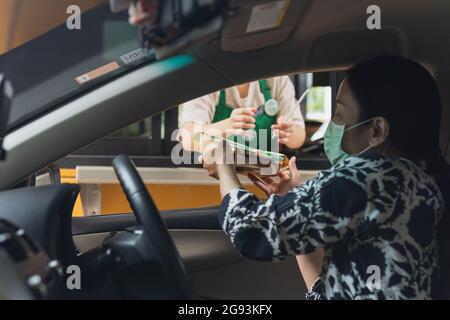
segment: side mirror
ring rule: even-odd
[[[6,153],[3,148],[3,140],[6,135],[7,131],[7,127],[12,103],[13,95],[13,88],[10,82],[6,78],[3,74],[0,74],[0,161],[3,161],[6,157]]]

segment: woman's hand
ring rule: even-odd
[[[297,168],[296,163],[296,157],[292,157],[289,162],[289,169],[281,172],[279,174],[280,181],[278,182],[273,181],[270,177],[259,177],[251,173],[247,175],[253,182],[257,186],[268,196],[272,194],[276,194],[283,195],[291,191],[294,187],[300,186],[301,182],[301,176]]]
[[[228,143],[224,141],[217,142],[209,141],[199,157],[199,161],[207,171],[210,176],[216,179],[220,179],[219,178],[217,170],[218,166],[224,165],[234,167],[234,153],[231,149]]]
[[[234,189],[243,187],[242,186],[237,176],[234,162],[235,158],[234,153],[229,144],[224,141],[221,141],[217,143],[211,143],[204,152],[200,155],[204,168],[208,170],[209,175],[219,180],[222,198]]]
[[[209,142],[204,149],[198,159],[200,163],[202,163],[203,168],[207,171],[209,176],[214,178],[218,180],[219,178],[217,172],[217,168],[215,160],[214,161],[215,150],[218,146],[217,143],[209,141]]]

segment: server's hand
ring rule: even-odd
[[[245,134],[245,130],[250,129],[255,129],[255,117],[256,108],[237,108],[232,111],[230,118],[224,120],[225,124],[226,136],[233,135],[241,135]]]

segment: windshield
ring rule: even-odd
[[[52,1],[34,0],[11,0],[12,14],[7,25],[0,33],[0,72],[6,75],[13,84],[15,93],[8,126],[9,131],[16,128],[37,116],[47,112],[59,104],[133,68],[143,63],[154,60],[154,55],[150,52],[144,52],[139,43],[136,29],[129,25],[127,12],[120,14],[111,13],[107,2],[89,0],[77,2],[85,4],[69,8],[71,0],[64,6],[58,0],[58,4]],[[7,10],[8,0],[3,0],[0,4],[0,12]],[[73,13],[79,8],[82,12],[79,19],[73,19]],[[60,16],[59,21],[55,21],[55,16]],[[30,15],[33,6],[36,11]]]

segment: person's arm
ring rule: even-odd
[[[190,151],[198,151],[196,147],[195,136],[196,132],[202,132],[204,126],[212,122],[215,110],[215,106],[218,100],[217,94],[213,93],[192,100],[183,104],[181,120],[180,131],[178,137],[179,142],[180,142],[185,150]]]
[[[249,177],[254,183],[258,187],[268,196],[272,194],[285,194],[291,191],[292,189],[301,185],[301,176],[296,165],[296,157],[290,158],[289,166],[289,170],[284,171],[279,174],[280,182],[278,183],[269,178],[258,179],[253,174],[249,174]],[[296,257],[299,268],[304,281],[308,289],[311,289],[314,283],[317,279],[322,269],[325,253],[323,248],[320,248],[308,254],[298,255]]]
[[[365,211],[361,204],[367,205],[363,194],[354,192],[360,186],[355,182],[334,171],[321,172],[315,179],[310,180],[283,196],[275,195],[270,196],[266,201],[261,201],[251,193],[239,187],[234,181],[233,174],[230,170],[224,170],[219,173],[220,180],[226,181],[223,187],[224,197],[219,212],[219,221],[233,244],[242,255],[251,259],[263,261],[273,261],[280,260],[292,255],[308,254],[327,245],[341,240],[349,235],[354,233],[364,219]],[[346,201],[341,201],[344,196]]]
[[[296,257],[298,265],[304,281],[308,289],[310,289],[322,270],[322,262],[325,255],[324,250],[320,248],[308,254],[300,255]],[[217,171],[220,181],[220,189],[222,197],[225,198],[231,191],[242,189],[242,186],[238,179],[233,165],[217,165]],[[285,183],[291,185],[286,187],[289,188],[300,183],[300,177],[296,167],[295,166],[295,156],[290,162],[290,174],[293,179],[285,180]],[[264,192],[271,193],[271,191],[266,188],[269,187],[259,186],[262,187]],[[277,191],[283,192],[282,188],[277,188]],[[270,184],[270,179],[266,181]]]
[[[224,164],[217,164],[217,174],[219,178],[220,184],[220,190],[222,197],[222,199],[228,194],[235,189],[242,188],[242,186],[237,176],[236,170],[234,165]]]
[[[180,137],[180,141],[184,149],[188,151],[192,151],[203,152],[200,149],[200,145],[195,139],[196,133],[203,133],[207,132],[212,135],[223,135],[226,129],[229,122],[228,119],[216,123],[206,124],[197,123],[192,121],[184,123],[181,127]]]
[[[275,99],[278,101],[280,109],[278,115],[277,124],[271,128],[279,131],[279,143],[286,145],[289,149],[299,149],[304,143],[306,138],[305,123],[300,108],[293,111],[292,108],[296,105],[295,90],[294,86],[288,76],[283,76],[281,77],[273,78],[276,85]]]
[[[308,290],[312,290],[311,289],[314,283],[320,275],[323,265],[323,260],[325,256],[325,252],[323,248],[319,248],[309,254],[297,255],[296,258],[301,274]]]
[[[185,121],[181,127],[180,140],[184,149],[188,151],[202,151],[196,147],[195,140],[195,134],[199,132],[207,133],[211,135],[219,135],[226,136],[232,134],[242,134],[244,129],[250,129],[255,127],[254,123],[255,121],[254,115],[257,109],[249,108],[235,108],[231,114],[230,118],[215,123],[211,123],[211,120],[207,121],[202,121],[205,123],[200,123],[197,121]],[[197,116],[201,118],[202,114],[208,111],[199,112],[198,107],[195,113],[192,107],[185,108],[184,113],[189,113],[190,118]]]
[[[278,130],[279,134],[279,143],[285,145],[291,149],[297,149],[301,147],[304,143],[306,138],[306,132],[304,126],[296,124],[291,121],[284,121],[283,117],[278,118],[278,124],[272,126],[272,129]]]

